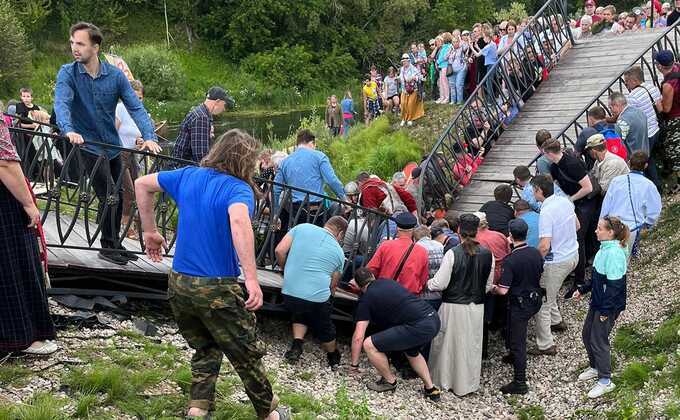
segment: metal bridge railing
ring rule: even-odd
[[[105,150],[117,150],[128,155],[123,159],[128,163],[117,177],[112,176],[109,169],[109,158],[104,154],[96,157],[81,146],[72,146],[66,137],[51,133],[52,126],[40,123],[39,131],[10,126],[10,133],[20,155],[22,168],[37,196],[43,223],[52,224],[57,233],[49,238],[48,247],[91,250],[114,249],[120,247],[129,229],[136,233],[139,247],[130,251],[140,253],[145,249],[134,194],[134,179],[143,175],[187,165],[194,165],[193,162],[91,141]],[[254,181],[261,189],[256,200],[256,209],[252,218],[253,228],[256,238],[256,253],[258,266],[276,270],[274,248],[288,230],[297,224],[307,222],[322,225],[330,216],[339,215],[346,217],[356,234],[347,240],[351,251],[347,253],[348,266],[353,268],[356,261],[368,262],[381,239],[394,237],[393,222],[383,213],[323,195],[256,177]],[[158,194],[155,205],[155,217],[159,232],[165,238],[170,250],[167,255],[172,257],[178,222],[178,208],[168,194]],[[115,243],[104,248],[99,244],[104,226],[98,222],[98,215],[110,214],[111,230],[116,230],[116,216],[119,209],[130,216],[116,233]],[[105,179],[105,194],[96,194],[93,179]],[[277,207],[272,206],[275,184],[281,191]],[[293,203],[291,199],[294,191],[299,198],[301,192],[304,200]],[[125,206],[119,207],[120,200],[124,200]],[[37,122],[24,118],[25,123]]]
[[[565,3],[560,0],[548,0],[529,21],[525,30],[519,33],[498,59],[498,63],[489,71],[455,116],[438,140],[423,165],[423,174],[420,178],[420,198],[419,208],[422,212],[436,208],[446,208],[460,187],[470,179],[470,162],[477,162],[489,151],[508,123],[508,109],[516,106],[518,110],[542,81],[544,76],[557,64],[561,55],[573,42]]]

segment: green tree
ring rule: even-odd
[[[48,19],[51,15],[52,11],[52,7],[51,0],[14,0],[13,3],[17,16],[28,35],[34,38],[44,29]]]
[[[439,0],[433,8],[432,13],[432,26],[429,27],[435,32],[442,31],[451,31],[455,29],[462,29],[469,28],[476,22],[485,22],[493,20],[494,5],[492,0],[478,0],[474,1],[464,0]]]
[[[525,4],[520,2],[512,2],[508,8],[504,8],[495,13],[494,15],[497,21],[513,20],[518,23],[523,19],[527,17],[528,15]]]
[[[66,30],[73,24],[79,21],[83,21],[90,22],[98,26],[103,32],[105,39],[109,43],[127,31],[127,27],[126,18],[127,18],[126,5],[129,2],[125,0],[114,1],[106,0],[58,0],[57,9],[59,13],[62,29]],[[135,0],[130,0],[129,3],[135,3]]]
[[[0,45],[0,82],[0,93],[5,94],[10,94],[20,81],[20,78],[28,73],[28,69],[30,65],[30,45],[28,41],[23,27],[15,12],[13,5],[7,0],[0,0],[0,28],[3,28],[3,33]]]

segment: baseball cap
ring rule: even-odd
[[[585,2],[585,6],[596,6],[596,4],[595,0],[586,0]]]
[[[407,53],[403,53],[405,54],[402,54],[401,58],[402,62],[404,60],[409,60],[409,55]]]
[[[605,139],[603,135],[598,133],[591,136],[587,139],[587,142],[585,148],[587,149],[601,145],[605,144]]]
[[[663,50],[656,52],[653,54],[653,58],[655,62],[663,66],[670,66],[673,64],[674,60],[674,56],[672,51],[668,50]]]
[[[225,89],[219,86],[213,86],[208,90],[207,95],[207,99],[212,100],[220,100],[224,101],[226,106],[229,108],[234,108],[235,102],[233,98],[229,95]]]
[[[462,35],[469,35],[470,33],[470,31],[468,30],[464,30],[463,32],[462,30]]]
[[[642,8],[638,7],[636,7],[632,9],[633,14],[637,16],[643,15],[642,14]]]

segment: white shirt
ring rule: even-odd
[[[644,83],[636,88],[627,95],[627,104],[640,110],[647,116],[648,122],[648,138],[654,136],[659,130],[658,122],[654,104],[661,100],[662,96],[658,88],[650,83]],[[654,102],[654,103],[650,100],[650,95]]]
[[[135,145],[136,139],[142,137],[142,134],[122,102],[117,103],[115,115],[117,119],[120,120],[121,124],[117,131],[122,143],[122,146],[129,149],[134,149]]]
[[[578,251],[577,231],[576,226],[577,221],[573,203],[568,199],[554,194],[543,201],[539,218],[539,238],[551,238],[551,249],[545,258],[545,264],[554,264],[563,262],[573,257]]]

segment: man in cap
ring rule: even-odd
[[[589,16],[591,19],[591,24],[597,23],[602,18],[595,13],[597,6],[595,0],[586,0],[584,6],[585,12],[585,16]],[[581,20],[578,20],[576,26],[577,28],[581,26],[582,23]]]
[[[420,349],[434,338],[440,330],[440,321],[437,311],[425,301],[415,296],[396,282],[386,279],[376,280],[372,272],[365,268],[359,268],[354,281],[362,293],[358,303],[355,317],[356,325],[352,339],[350,372],[358,373],[361,350],[365,350],[370,362],[380,374],[380,379],[367,385],[369,389],[378,392],[394,391],[397,386],[397,377],[391,372],[386,352],[404,352],[412,368],[424,383],[424,396],[433,401],[439,401],[441,393],[433,384],[426,360],[420,353]],[[369,323],[382,330],[365,339]]]
[[[343,237],[347,228],[347,221],[341,216],[333,216],[321,227],[308,223],[297,225],[286,234],[275,250],[278,265],[284,269],[284,278],[282,292],[284,305],[291,314],[292,322],[293,341],[291,347],[285,354],[285,358],[292,363],[296,363],[302,355],[304,339],[308,328],[321,343],[321,347],[327,352],[327,360],[330,367],[335,370],[340,362],[340,355],[336,345],[336,330],[331,318],[333,309],[331,296],[335,291],[343,271],[345,256],[339,244]]]
[[[181,124],[173,152],[173,157],[179,159],[190,160],[198,164],[209,151],[213,132],[213,116],[220,114],[225,111],[226,107],[234,107],[234,101],[221,86],[213,86],[209,90],[203,103],[193,108],[185,117]]]
[[[413,241],[413,233],[417,223],[417,218],[410,213],[401,213],[394,218],[397,226],[396,239],[384,241],[378,248],[366,267],[378,278],[395,280],[412,293],[418,296],[429,277],[429,262],[427,250]]]
[[[619,92],[614,92],[609,97],[609,105],[613,118],[616,118],[616,132],[620,135],[626,146],[629,154],[638,151],[643,151],[649,155],[650,150],[646,115],[640,110],[629,105],[626,96]]]
[[[504,357],[503,361],[514,364],[514,380],[501,388],[502,393],[517,394],[525,394],[529,391],[526,382],[526,345],[528,321],[540,310],[544,293],[539,284],[543,269],[543,257],[537,249],[529,246],[526,242],[528,227],[527,223],[521,219],[515,219],[509,222],[510,240],[512,244],[512,252],[504,262],[502,275],[498,285],[494,285],[492,292],[499,295],[509,295],[508,303],[509,307],[508,316],[508,342],[510,353]]]
[[[625,161],[617,155],[608,151],[605,142],[605,137],[601,134],[596,134],[587,139],[586,149],[590,155],[596,162],[593,168],[592,173],[594,177],[599,185],[601,194],[599,198],[601,199],[607,191],[609,184],[613,178],[620,175],[624,175],[629,173],[629,168]]]

